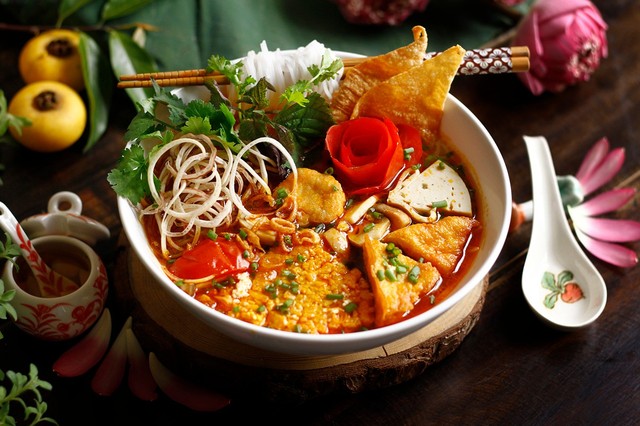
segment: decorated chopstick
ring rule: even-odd
[[[466,51],[458,71],[459,75],[499,74],[517,72],[526,72],[529,68],[529,49],[525,46],[516,46],[512,47],[502,47],[470,50]],[[160,87],[176,87],[200,85],[212,80],[219,84],[228,84],[227,78],[219,74],[209,73],[203,69],[188,70],[122,75],[118,84],[118,88],[132,88],[151,87],[153,79]],[[366,56],[361,58],[343,58],[345,68],[354,67],[368,58]],[[425,59],[430,59],[441,52],[432,52],[425,55]]]

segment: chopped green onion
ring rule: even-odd
[[[224,233],[223,236],[225,239],[225,240],[230,241],[232,237],[230,233]]]
[[[181,280],[177,280],[175,283],[176,286],[181,287],[184,285],[184,280],[180,279]]]
[[[446,200],[442,200],[438,201],[432,202],[431,207],[436,208],[442,208],[447,207],[448,204]]]
[[[215,241],[217,239],[218,235],[216,232],[210,229],[207,233],[207,237]]]
[[[265,305],[261,305],[257,308],[257,312],[260,313],[264,312],[266,310],[266,306]]]
[[[393,269],[386,269],[384,273],[385,273],[385,277],[390,281],[394,282],[397,281],[397,278]]]
[[[409,271],[408,275],[408,279],[412,284],[416,284],[418,282],[418,278],[420,273],[420,268],[416,265]]]
[[[363,228],[364,233],[369,232],[375,227],[375,224],[371,223],[367,223]]]
[[[332,167],[328,167],[325,171],[324,173],[326,174],[333,175],[334,171],[334,168]]]
[[[238,233],[239,235],[242,239],[246,239],[248,235],[247,233],[244,229],[240,229]]]
[[[249,250],[244,250],[242,254],[242,257],[246,259],[250,257],[250,253]]]
[[[302,263],[306,261],[306,259],[304,255],[300,254],[298,254],[297,257],[298,262]]]
[[[344,306],[344,308],[345,312],[350,313],[354,312],[358,307],[357,303],[353,302],[351,302]]]
[[[330,293],[326,295],[326,299],[329,300],[340,300],[344,299],[344,294],[338,293]]]
[[[385,276],[385,274],[383,270],[378,270],[376,273],[377,278],[381,281],[384,280]]]
[[[411,159],[411,155],[414,151],[414,148],[412,147],[410,147],[403,150],[404,155],[404,159],[406,160],[410,160]]]
[[[346,202],[345,205],[345,209],[347,209],[354,203],[354,199],[353,198],[349,198]]]

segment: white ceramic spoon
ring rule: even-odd
[[[567,221],[559,192],[554,168],[549,148],[545,138],[524,136],[530,162],[533,192],[533,217],[531,240],[523,271],[522,286],[525,298],[538,317],[555,327],[564,330],[570,330],[585,326],[597,319],[604,309],[607,298],[607,291],[603,278],[581,249],[574,237]]]
[[[0,227],[7,233],[14,243],[20,247],[21,253],[27,264],[31,270],[37,282],[42,297],[56,297],[68,294],[78,289],[78,285],[69,279],[58,273],[49,267],[35,249],[32,243],[13,214],[5,204],[0,201]]]

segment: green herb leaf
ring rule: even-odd
[[[107,179],[116,193],[117,194],[128,199],[134,204],[139,203],[142,199],[150,194],[150,190],[147,179],[148,164],[144,150],[140,145],[132,145],[123,151],[117,167],[108,174]]]
[[[89,132],[88,139],[84,148],[84,152],[87,152],[100,138],[106,130],[108,122],[109,106],[111,98],[113,85],[113,80],[108,62],[102,54],[98,45],[92,38],[85,33],[80,32],[80,39],[79,48],[81,59],[82,67],[89,107]]]
[[[0,380],[8,379],[11,385],[8,391],[4,385],[0,385],[0,420],[3,425],[8,425],[23,424],[22,422],[17,423],[10,406],[22,407],[23,413],[18,418],[26,424],[36,425],[35,424],[48,422],[54,424],[58,423],[51,418],[44,416],[48,407],[42,398],[41,390],[51,391],[52,387],[50,383],[40,379],[38,376],[38,370],[34,364],[30,364],[29,375],[27,376],[21,373],[7,370],[6,374],[0,369]]]
[[[182,128],[181,130],[185,133],[191,133],[195,135],[202,134],[206,135],[210,135],[212,132],[211,124],[208,117],[190,117]]]
[[[329,106],[324,98],[320,94],[313,92],[307,98],[308,102],[303,106],[297,104],[293,104],[279,112],[274,119],[274,122],[283,126],[291,130],[295,136],[298,143],[307,148],[318,142],[318,138],[322,138],[330,126],[334,124]]]
[[[109,49],[111,66],[115,75],[122,75],[140,73],[148,73],[157,71],[157,66],[154,59],[150,56],[148,52],[134,41],[129,35],[121,31],[110,30],[109,33]],[[153,89],[149,88],[134,88],[125,90],[135,105],[137,105],[153,95]]]

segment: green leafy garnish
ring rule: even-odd
[[[42,399],[41,390],[51,391],[52,385],[38,377],[38,371],[35,365],[31,364],[28,376],[10,370],[5,373],[0,369],[0,381],[8,379],[11,384],[10,389],[0,384],[0,424],[5,425],[14,425],[18,424],[16,420],[10,413],[11,404],[21,406],[24,412],[23,416],[24,424],[34,425],[47,422],[53,424],[58,424],[55,420],[49,417],[44,417],[48,407],[46,402]]]
[[[224,145],[237,154],[246,143],[264,136],[275,136],[291,155],[297,166],[302,166],[322,144],[323,137],[330,126],[334,123],[329,106],[324,98],[312,90],[314,86],[335,76],[343,65],[340,59],[331,62],[326,52],[320,64],[307,67],[312,79],[296,82],[284,91],[275,110],[271,110],[268,93],[275,88],[264,78],[257,81],[251,76],[243,75],[242,62],[233,62],[221,56],[213,55],[208,61],[207,71],[220,73],[228,78],[238,97],[238,106],[232,106],[214,82],[207,82],[206,86],[212,95],[209,101],[197,99],[186,103],[168,90],[153,83],[154,95],[138,104],[138,112],[128,127],[124,137],[133,143],[123,153],[119,166],[108,175],[108,180],[118,195],[125,197],[136,204],[150,193],[146,178],[148,157],[138,144],[144,139],[161,135],[164,142],[170,141],[173,134],[200,134],[208,136],[218,145]],[[284,175],[292,167],[283,160],[278,152],[265,152],[277,162]],[[165,108],[166,114],[157,114],[157,107]]]
[[[120,160],[116,169],[114,169],[108,174],[107,179],[116,193],[128,199],[135,204],[150,194],[150,190],[147,180],[147,176],[148,162],[143,148],[139,145],[134,144],[123,151]]]

